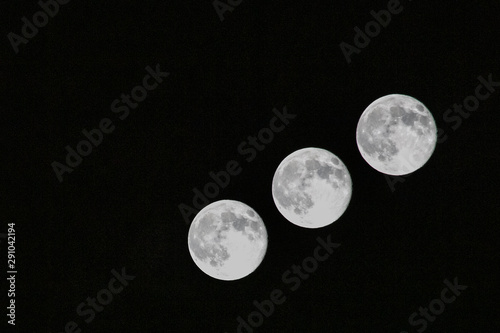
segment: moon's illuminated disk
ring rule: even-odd
[[[358,123],[356,135],[359,151],[368,164],[380,172],[391,175],[403,175],[411,173],[422,167],[429,159],[434,151],[437,140],[437,129],[433,116],[421,102],[409,96],[396,94],[392,94],[380,98],[369,105],[363,113]]]
[[[188,245],[191,256],[197,266],[205,273],[214,278],[222,280],[234,280],[242,278],[253,272],[261,264],[267,249],[267,231],[261,218],[252,208],[238,201],[228,200],[221,200],[208,205],[197,214],[190,227],[188,237]]]
[[[352,190],[352,183],[350,175],[344,163],[336,156],[327,150],[316,148],[306,148],[294,152],[285,158],[278,167],[273,178],[272,191],[274,201],[281,214],[292,223],[305,228],[319,228],[330,224],[337,220],[345,211],[350,201]]]

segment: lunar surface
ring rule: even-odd
[[[242,278],[253,272],[261,264],[267,249],[267,231],[261,218],[252,208],[241,202],[230,200],[221,200],[208,205],[197,214],[190,227],[188,237],[188,245],[191,256],[197,266],[205,273],[214,278],[222,280],[234,280]]]
[[[282,215],[289,221],[299,226],[307,228],[320,228],[335,222],[345,211],[350,201],[352,190],[352,183],[350,175],[344,163],[336,156],[327,150],[316,148],[306,148],[294,152],[285,158],[278,167],[273,178],[272,193],[275,204]]]
[[[433,116],[421,102],[409,96],[394,94],[382,97],[370,104],[363,113],[358,123],[356,136],[359,151],[368,164],[380,172],[391,175],[403,175],[411,173],[422,167],[429,159],[434,151],[437,140],[437,129]]]

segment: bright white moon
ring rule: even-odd
[[[352,183],[350,175],[344,163],[336,156],[327,150],[316,148],[306,148],[294,152],[285,158],[278,167],[273,178],[272,193],[275,204],[282,215],[292,223],[305,228],[319,228],[330,224],[337,220],[345,211],[350,201],[352,190]]]
[[[422,167],[429,159],[434,151],[437,140],[437,129],[433,116],[421,102],[409,96],[396,94],[392,94],[379,98],[368,106],[361,116],[357,128],[357,143],[360,153],[369,165],[380,172],[391,175],[403,175],[411,173]]]
[[[205,273],[214,278],[222,280],[237,280],[250,274],[260,265],[266,253],[268,241],[266,228],[260,216],[250,207],[238,201],[228,200],[221,200],[208,205],[197,214],[190,227],[188,237],[188,245],[191,256],[197,266]]]

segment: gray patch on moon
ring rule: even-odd
[[[254,232],[256,232],[260,230],[259,223],[255,221],[252,221],[251,223],[251,227]]]
[[[295,191],[292,189],[297,187],[302,188],[306,185],[304,182],[306,177],[302,177],[301,169],[308,166],[311,169],[318,165],[311,160],[307,160],[303,166],[297,161],[292,161],[284,167],[280,176],[280,182],[273,184],[277,198],[283,207],[297,206],[302,207],[298,210],[302,212],[310,208],[313,204],[311,197],[302,191]]]
[[[384,126],[382,129],[374,127],[370,124],[368,129],[362,133],[358,135],[358,142],[363,148],[365,152],[369,155],[376,156],[379,152],[383,152],[383,156],[385,160],[390,160],[390,158],[398,153],[398,149],[396,143],[392,140],[389,137],[392,132],[389,128]],[[375,135],[376,130],[381,131],[382,135]]]
[[[405,125],[410,126],[412,127],[417,119],[418,115],[408,110],[402,118],[402,121]]]
[[[339,179],[343,179],[344,177],[344,172],[342,170],[338,169],[336,169],[335,172],[335,176]]]
[[[285,180],[291,181],[296,179],[301,176],[300,175],[299,168],[300,166],[298,162],[293,161],[287,165],[286,166],[283,171],[283,175]]]
[[[319,169],[318,168],[317,175],[322,179],[324,179],[329,180],[329,176],[334,173],[333,168],[328,166],[329,165],[326,165]],[[340,169],[336,169],[336,171]],[[319,162],[318,163],[319,165]]]
[[[276,197],[277,199],[283,207],[287,208],[291,207],[295,207],[295,212],[302,215],[308,212],[306,211],[313,206],[313,202],[311,196],[305,193],[301,192],[295,192],[287,195],[285,192],[286,190],[284,187],[280,186],[277,191]]]
[[[230,256],[226,248],[222,246],[218,245],[212,245],[206,246],[202,239],[202,238],[198,237],[195,239],[191,237],[190,247],[193,252],[197,258],[203,261],[210,258],[210,264],[213,266],[221,266],[225,260],[227,260]],[[220,242],[221,238],[217,236],[217,242]],[[201,234],[200,236],[206,236]]]
[[[426,116],[421,116],[419,120],[420,122],[424,127],[428,127],[430,124],[430,119]]]
[[[233,227],[238,231],[244,232],[245,228],[248,224],[248,220],[243,217],[238,217],[232,212],[223,212],[221,215],[222,222],[226,224],[232,224]]]
[[[305,165],[308,170],[316,170],[320,168],[321,167],[320,163],[316,160],[309,159],[305,161]]]
[[[226,212],[222,212],[220,216],[222,220],[222,222],[227,223],[225,224],[230,223],[236,219],[236,215],[233,213],[229,211],[224,211]]]
[[[304,214],[313,204],[311,196],[301,190],[305,187],[305,177],[301,178],[300,166],[299,162],[293,161],[284,167],[280,179],[281,181],[273,184],[275,192],[275,196],[282,206],[288,208],[295,205],[296,214]],[[297,186],[299,182],[298,190],[294,190]]]
[[[370,126],[374,128],[379,127],[385,125],[385,121],[383,119],[383,115],[385,114],[385,110],[381,107],[376,107],[370,112],[368,114],[365,121]]]
[[[405,110],[402,107],[398,106],[392,106],[391,108],[390,106],[391,115],[394,117],[400,117],[404,115],[405,114]]]

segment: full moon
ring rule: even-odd
[[[190,227],[188,237],[188,245],[191,256],[197,266],[206,274],[216,279],[225,280],[237,280],[250,274],[260,265],[266,253],[268,241],[266,228],[262,220],[255,210],[243,203],[231,200],[221,200],[208,205],[197,214]]]
[[[421,102],[409,96],[396,94],[392,94],[379,98],[369,105],[363,113],[358,123],[356,135],[358,148],[362,156],[369,165],[380,172],[391,175],[403,175],[411,173],[422,167],[429,159],[434,151],[437,140],[437,129],[433,116]]]
[[[327,150],[316,148],[306,148],[294,152],[285,158],[278,167],[273,178],[272,193],[275,204],[282,215],[289,221],[296,225],[307,228],[318,228],[326,226],[336,221],[345,211],[350,201],[352,190],[352,183],[350,175],[344,163],[336,156]]]

